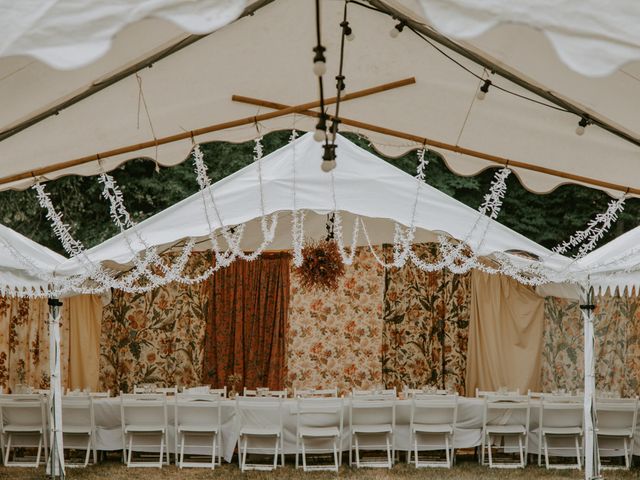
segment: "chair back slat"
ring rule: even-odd
[[[424,424],[428,425],[435,424],[455,424],[457,420],[457,416],[458,398],[457,394],[451,395],[437,395],[419,394],[414,396],[412,400],[411,423]]]
[[[153,426],[166,425],[167,421],[167,400],[165,394],[121,394],[120,398],[121,402],[121,414],[123,426],[126,424],[147,425]]]

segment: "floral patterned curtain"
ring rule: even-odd
[[[132,294],[114,290],[111,303],[103,310],[100,364],[100,383],[103,390],[130,392],[137,383],[155,383],[170,386],[177,385],[190,386],[199,384],[202,374],[203,344],[210,294],[210,280],[194,285],[170,284],[145,293]],[[208,268],[211,263],[211,253],[193,253],[182,273],[187,276],[195,276]],[[168,254],[162,257],[171,259],[174,255]]]
[[[35,388],[49,388],[49,339],[48,326],[49,308],[46,299],[39,299],[0,297],[0,384],[5,392],[15,390],[16,384],[25,384]],[[66,386],[68,374],[68,350],[69,326],[62,314],[60,330],[61,338],[61,362],[62,384]]]
[[[445,388],[464,393],[468,331],[470,316],[470,274],[457,275],[445,270],[427,273],[410,263],[399,269],[387,269],[385,273],[383,346],[382,351],[382,368],[384,383],[389,386],[403,386],[418,387],[428,385]],[[414,245],[415,252],[426,261],[433,262],[439,258],[437,243]],[[386,257],[391,258],[391,246],[385,246]]]
[[[384,272],[367,247],[358,248],[353,264],[345,267],[346,271],[335,291],[329,292],[303,289],[296,274],[291,273],[291,293],[287,342],[287,368],[286,387],[291,388],[337,388],[343,393],[348,393],[353,388],[369,389],[383,384],[380,358],[381,354],[383,322],[382,317]]]
[[[212,281],[213,296],[206,330],[203,375],[204,382],[219,387],[226,385],[230,374],[239,374],[243,379],[237,387],[282,389],[285,372],[285,341],[289,299],[289,273],[290,255],[286,253],[264,254],[253,262],[238,260],[214,274]]]
[[[596,386],[598,390],[615,392],[623,396],[634,396],[640,394],[640,298],[636,296],[613,295],[608,294],[596,297],[596,308],[594,317],[596,372]],[[545,301],[545,330],[543,356],[542,381],[543,391],[550,391],[560,388],[570,390],[583,389],[583,323],[578,302],[549,297]]]

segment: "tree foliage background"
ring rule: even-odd
[[[585,226],[596,214],[604,212],[611,197],[598,190],[575,185],[565,185],[548,194],[541,195],[528,192],[513,174],[507,181],[508,189],[498,221],[536,242],[551,248]],[[126,163],[112,173],[124,194],[126,205],[134,220],[138,222],[197,192],[198,188],[191,159],[171,168],[158,168],[151,160],[139,159]],[[73,234],[89,248],[118,233],[109,216],[109,205],[101,196],[101,186],[95,176],[87,177],[71,176],[48,182],[47,187],[55,206],[63,213],[64,221],[71,226]],[[29,190],[0,192],[0,220],[3,224],[64,255],[62,247],[54,235],[33,191]],[[489,169],[474,177],[460,177],[451,172],[439,156],[430,153],[430,163],[426,171],[426,182],[473,208],[477,208],[488,191],[495,169]],[[215,142],[202,146],[211,179],[215,182],[253,162],[253,142],[238,144]],[[601,244],[637,226],[640,210],[640,200],[634,198],[627,201],[625,211]],[[265,155],[286,144],[290,135],[288,131],[271,133],[264,137]],[[417,164],[415,151],[400,158],[386,160],[414,176]],[[347,135],[354,141],[368,150],[372,150],[367,140],[353,135]],[[318,165],[318,175],[323,175]]]

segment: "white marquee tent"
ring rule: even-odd
[[[640,6],[629,0],[603,6],[594,0],[557,2],[491,0],[373,0],[348,3],[348,19],[357,38],[345,46],[346,93],[356,97],[341,103],[341,129],[365,133],[379,150],[392,155],[425,144],[442,153],[451,168],[464,176],[498,164],[508,164],[531,191],[546,192],[565,182],[589,184],[615,195],[640,195],[638,103],[640,99],[640,39],[637,32]],[[318,83],[311,71],[312,48],[315,44],[313,0],[210,0],[186,3],[176,0],[133,2],[34,0],[19,3],[1,0],[0,85],[0,187],[21,189],[35,182],[70,174],[92,174],[111,169],[128,159],[147,156],[166,166],[183,161],[191,148],[192,136],[199,142],[221,139],[240,142],[282,128],[313,129],[316,120],[308,115],[318,97]],[[338,68],[343,1],[322,0],[322,43],[327,47],[328,69],[324,87],[331,93]],[[592,326],[586,314],[585,343],[586,393],[593,391]],[[407,25],[393,40],[387,33],[400,21]],[[591,447],[587,444],[586,478],[592,475]],[[476,97],[482,85],[490,86],[484,101]],[[584,402],[590,412],[589,393]]]

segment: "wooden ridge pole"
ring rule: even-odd
[[[518,168],[554,176],[603,188],[620,191],[629,194],[640,195],[640,189],[625,186],[549,168],[531,164],[494,155],[424,137],[395,130],[351,119],[339,117],[340,123],[361,129],[411,141],[428,146],[462,154],[489,161],[501,165]],[[275,102],[234,95],[233,100],[264,107],[281,110],[292,107]],[[304,115],[318,117],[320,112],[308,110],[296,112]],[[328,115],[329,119],[333,119],[332,115]]]
[[[29,178],[39,177],[53,172],[120,155],[200,136],[205,134],[251,124],[291,114],[302,112],[319,106],[319,101],[312,101],[304,104],[275,109],[275,111],[212,125],[140,143],[117,148],[59,163],[6,177],[0,179],[0,185],[9,183]],[[341,101],[346,101],[368,96],[377,93],[413,84],[417,81],[413,77],[400,80],[353,92],[349,94],[342,96]],[[336,102],[336,97],[332,97],[325,100],[325,104],[332,104]],[[233,96],[233,100],[251,103],[241,100],[245,97]]]

